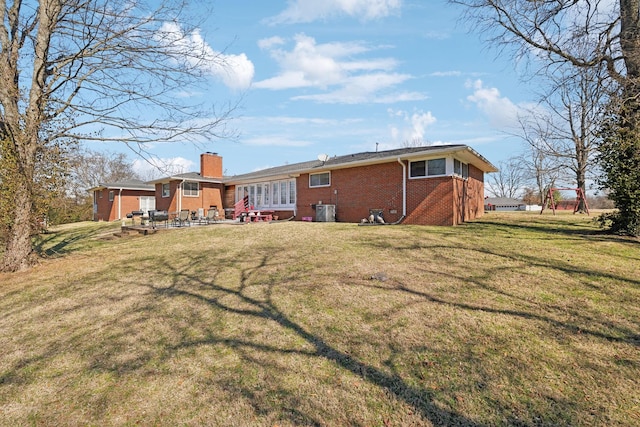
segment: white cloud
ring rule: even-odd
[[[315,39],[304,34],[297,34],[294,38],[294,46],[289,50],[284,49],[281,43],[266,42],[262,43],[279,65],[281,70],[279,74],[273,77],[256,82],[253,86],[257,88],[276,90],[303,88],[313,88],[329,92],[317,94],[307,94],[292,98],[296,100],[310,100],[326,103],[342,103],[351,104],[367,102],[393,102],[426,99],[425,95],[417,92],[399,91],[394,88],[412,78],[412,75],[393,72],[398,65],[398,61],[392,58],[357,58],[357,56],[380,48],[369,46],[361,42],[328,43],[318,44]]]
[[[282,37],[274,36],[269,38],[259,40],[258,42],[258,46],[262,49],[263,49],[267,50],[272,48],[275,46],[281,45],[285,43],[285,41]]]
[[[477,80],[472,82],[467,82],[467,87],[473,88],[473,94],[468,96],[467,100],[476,105],[479,110],[487,116],[491,125],[497,129],[512,128],[518,126],[519,107],[507,98],[501,96],[497,88],[486,88],[481,80]]]
[[[295,125],[305,125],[328,126],[342,126],[362,122],[362,119],[343,119],[339,120],[335,119],[319,118],[296,117],[286,116],[274,116],[270,117],[261,117],[258,119],[262,122],[266,122],[278,124]]]
[[[462,73],[459,71],[455,71],[451,70],[453,71],[439,71],[431,73],[430,76],[435,77],[457,77],[461,76]]]
[[[421,110],[417,110],[411,113],[401,110],[388,109],[387,112],[391,118],[401,118],[403,122],[401,128],[396,125],[391,126],[390,129],[391,139],[399,143],[418,141],[428,141],[425,137],[428,127],[434,124],[437,120],[430,111],[425,112]]]
[[[295,139],[291,139],[287,137],[277,136],[267,136],[263,137],[250,138],[245,140],[242,142],[247,145],[260,146],[270,146],[293,147],[303,147],[308,146],[313,144],[309,141]]]
[[[249,87],[253,78],[255,70],[253,64],[244,53],[238,54],[225,54],[214,50],[203,38],[198,29],[189,34],[185,34],[177,23],[164,23],[157,34],[157,38],[168,46],[176,47],[176,52],[184,55],[184,60],[192,66],[196,66],[204,72],[219,79],[229,88],[242,90]],[[195,51],[194,55],[188,54]]]
[[[306,23],[329,18],[335,16],[347,16],[357,18],[362,21],[374,20],[398,13],[402,4],[402,0],[290,0],[287,8],[279,14],[266,20],[270,25],[279,24]]]

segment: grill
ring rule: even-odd
[[[168,212],[166,210],[164,211],[151,210],[148,212],[152,228],[154,228],[155,229],[158,222],[164,222],[166,227],[168,226],[168,222],[169,216]]]

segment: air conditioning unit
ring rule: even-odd
[[[316,222],[335,222],[335,205],[324,204],[322,205],[318,204],[316,207]]]

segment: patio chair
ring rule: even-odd
[[[206,224],[214,223],[218,221],[220,219],[219,212],[217,208],[211,208],[207,211],[207,215],[204,219]]]
[[[173,222],[174,226],[178,226],[191,225],[190,212],[188,209],[184,209],[179,212],[179,213],[177,217],[175,218]]]

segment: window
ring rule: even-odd
[[[282,205],[286,205],[288,200],[287,195],[288,197],[287,190],[287,183],[286,181],[282,181],[281,183],[280,181],[280,204]]]
[[[468,164],[462,162],[456,159],[454,159],[454,174],[456,174],[463,177],[464,178],[468,178]]]
[[[257,209],[266,209],[276,207],[294,207],[296,202],[296,179],[289,179],[270,182],[252,184],[236,187],[236,201],[241,200],[243,197],[248,196],[250,205]]]
[[[273,182],[272,185],[272,203],[273,205],[277,205],[279,200],[279,185],[277,182]]]
[[[108,200],[112,202],[113,200],[114,202],[114,191],[109,191],[108,196]]]
[[[162,197],[165,198],[170,196],[170,184],[168,183],[163,183],[162,186]]]
[[[413,177],[422,177],[426,176],[426,161],[417,161],[415,162],[411,162],[410,167],[410,176]]]
[[[269,184],[264,184],[264,204],[265,206],[269,206],[270,204],[269,190],[270,186]]]
[[[431,176],[436,175],[446,175],[446,160],[447,159],[443,158],[428,160],[427,165],[427,175]]]
[[[309,180],[309,187],[320,187],[329,186],[330,184],[330,172],[323,172],[325,173],[311,174],[310,173]]]
[[[103,190],[99,190],[101,191],[98,191],[99,197],[101,200],[103,197]]]
[[[444,158],[435,159],[410,162],[410,177],[413,178],[430,176],[445,175],[446,173],[446,159]]]
[[[199,194],[199,183],[197,182],[184,182],[183,185],[183,194],[184,196],[197,197]]]
[[[289,182],[289,201],[291,204],[295,204],[296,196],[296,182],[297,181],[293,180]]]

